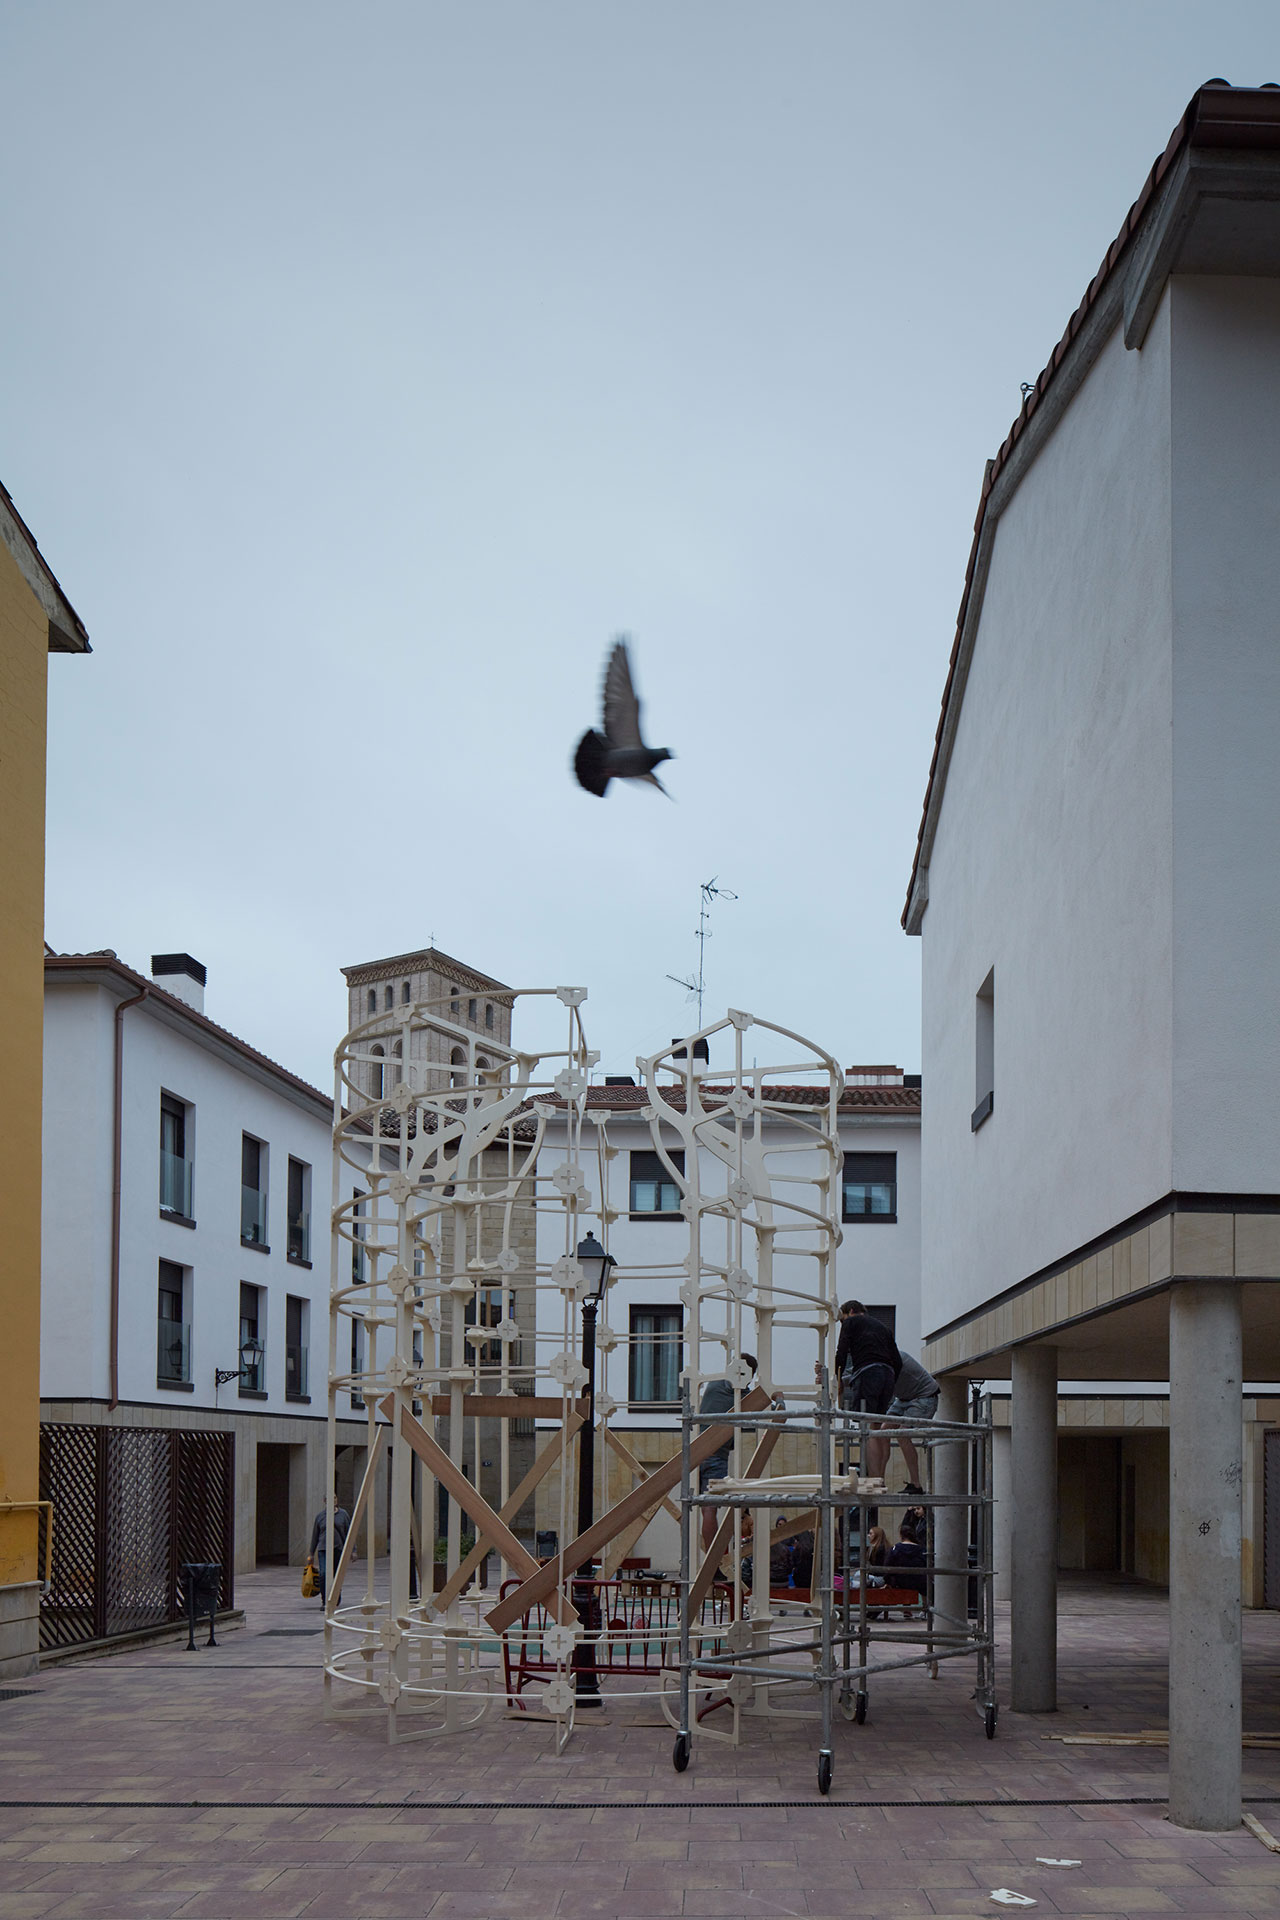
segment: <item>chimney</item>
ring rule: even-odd
[[[207,976],[205,966],[187,953],[152,954],[151,961],[152,978],[155,982],[197,1011],[204,1012],[204,992]]]

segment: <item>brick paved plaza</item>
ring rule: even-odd
[[[813,1730],[801,1722],[754,1725],[741,1751],[703,1741],[685,1775],[671,1768],[671,1736],[647,1707],[616,1706],[557,1759],[550,1726],[492,1718],[479,1732],[388,1749],[373,1729],[323,1721],[318,1639],[279,1631],[318,1626],[319,1605],[301,1600],[294,1572],[243,1577],[237,1592],[247,1620],[217,1651],[191,1655],[172,1645],[46,1669],[23,1697],[0,1702],[0,1920],[60,1916],[298,1916],[326,1920],[405,1916],[643,1920],[644,1916],[994,1915],[993,1889],[1012,1888],[1051,1914],[1278,1914],[1280,1862],[1249,1833],[1190,1837],[1163,1820],[1164,1754],[1159,1748],[1064,1747],[1046,1732],[1127,1731],[1164,1725],[1165,1596],[1113,1578],[1063,1582],[1059,1714],[1002,1717],[998,1739],[987,1742],[969,1699],[972,1665],[886,1679],[874,1690],[866,1726],[838,1723],[831,1801],[816,1796]],[[1246,1728],[1280,1732],[1280,1618],[1246,1614]],[[1250,1809],[1273,1829],[1280,1825],[1280,1753],[1245,1751]],[[1082,1861],[1075,1869],[1038,1866],[1037,1855]]]

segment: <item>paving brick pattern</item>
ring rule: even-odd
[[[832,1801],[816,1796],[816,1725],[799,1717],[752,1722],[741,1750],[702,1739],[685,1775],[671,1769],[671,1736],[644,1704],[617,1701],[557,1758],[550,1726],[492,1719],[475,1732],[388,1748],[378,1728],[323,1720],[318,1640],[270,1634],[318,1619],[283,1570],[238,1581],[247,1624],[214,1653],[163,1647],[44,1671],[30,1696],[0,1703],[0,1848],[0,1920],[133,1920],[133,1916],[307,1916],[309,1920],[499,1920],[649,1920],[649,1916],[887,1916],[999,1914],[992,1890],[1010,1887],[1048,1914],[1280,1915],[1280,1860],[1248,1833],[1194,1836],[1170,1827],[1157,1800],[1166,1788],[1163,1750],[1064,1747],[1045,1733],[1161,1726],[1165,1719],[1166,1608],[1159,1592],[1112,1579],[1063,1583],[1059,1714],[1002,1717],[998,1739],[986,1742],[971,1701],[972,1665],[887,1677],[874,1686],[866,1726],[838,1721]],[[1280,1616],[1246,1616],[1246,1725],[1280,1731]],[[1280,1829],[1280,1754],[1245,1752],[1251,1810]],[[1080,1860],[1074,1869],[1039,1866],[1037,1856]]]

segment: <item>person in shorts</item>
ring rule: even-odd
[[[937,1380],[913,1357],[902,1354],[902,1365],[894,1385],[894,1396],[885,1410],[889,1415],[920,1421],[932,1420],[937,1412],[940,1390]],[[918,1454],[914,1442],[903,1433],[890,1436],[896,1438],[910,1477],[904,1489],[910,1493],[923,1493]]]

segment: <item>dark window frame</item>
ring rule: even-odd
[[[841,1193],[841,1218],[844,1223],[861,1224],[896,1224],[898,1217],[897,1151],[875,1152],[858,1150],[845,1152],[842,1170]],[[852,1187],[862,1188],[869,1200],[872,1189],[888,1188],[889,1204],[887,1209],[873,1210],[869,1204],[856,1209],[850,1207],[849,1192]],[[854,1169],[851,1163],[861,1163]],[[855,1171],[861,1178],[852,1177]]]
[[[238,1386],[240,1394],[245,1397],[265,1397],[266,1347],[262,1332],[262,1324],[265,1289],[252,1283],[241,1280],[239,1294],[239,1332],[237,1352],[249,1338],[259,1340],[263,1349],[262,1358],[254,1371],[242,1370],[239,1376]],[[246,1313],[246,1304],[252,1304],[252,1314]]]
[[[287,1294],[285,1302],[285,1396],[287,1400],[309,1402],[309,1387],[310,1301],[308,1297]]]
[[[242,1245],[266,1253],[270,1252],[268,1232],[269,1176],[269,1144],[246,1131],[242,1131],[241,1212],[240,1240]],[[260,1204],[257,1210],[247,1209],[247,1197],[256,1193]],[[252,1164],[254,1179],[245,1178]],[[256,1151],[251,1155],[248,1151],[249,1147]]]
[[[311,1164],[302,1161],[294,1155],[288,1155],[286,1171],[286,1257],[289,1263],[309,1268],[311,1264]],[[297,1190],[298,1204],[295,1208],[295,1186]],[[300,1178],[295,1182],[295,1169]]]
[[[193,1205],[194,1165],[188,1149],[189,1119],[193,1104],[162,1088],[160,1098],[160,1117],[159,1210],[163,1217],[186,1224],[194,1224]],[[176,1197],[171,1190],[166,1198],[166,1155],[186,1170],[179,1178],[184,1192]],[[182,1198],[186,1204],[180,1206],[172,1204],[174,1197]]]
[[[191,1383],[192,1373],[189,1270],[180,1263],[161,1257],[158,1262],[157,1291],[157,1385],[186,1386]],[[174,1326],[180,1327],[179,1344],[183,1350],[178,1369],[167,1368],[161,1363],[168,1345],[163,1338],[163,1328]],[[165,1312],[165,1303],[176,1298],[178,1305],[177,1315]]]
[[[669,1303],[632,1303],[629,1308],[628,1337],[628,1405],[632,1408],[668,1408],[680,1404],[679,1380],[684,1357],[684,1312],[682,1306]],[[667,1381],[674,1389],[670,1398],[641,1396],[637,1391],[639,1383],[637,1376],[645,1349],[657,1350],[665,1339],[667,1348],[656,1358],[650,1357],[646,1362],[656,1374],[660,1365],[673,1377]],[[672,1323],[665,1328],[657,1326],[646,1329],[637,1327],[637,1316],[652,1316],[655,1321],[666,1320]]]
[[[665,1221],[680,1220],[684,1217],[679,1208],[679,1189],[658,1153],[650,1149],[633,1149],[629,1151],[628,1172],[628,1212],[631,1220],[640,1221],[656,1220]],[[650,1185],[657,1187],[659,1200],[665,1198],[662,1189],[670,1189],[677,1194],[677,1204],[673,1210],[658,1206],[646,1208],[636,1206],[636,1188]],[[685,1170],[684,1149],[670,1151],[668,1158],[682,1175]]]

